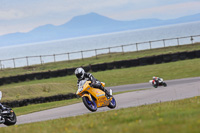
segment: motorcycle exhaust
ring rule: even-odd
[[[110,95],[112,95],[112,90],[110,88]]]

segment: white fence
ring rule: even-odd
[[[140,42],[132,44],[123,45],[112,47],[103,48],[99,49],[94,49],[82,51],[73,52],[57,54],[49,55],[29,56],[17,58],[8,59],[0,60],[0,66],[1,70],[7,67],[4,66],[9,66],[9,68],[14,68],[18,67],[29,66],[39,64],[43,65],[42,64],[46,63],[71,60],[78,59],[82,59],[94,56],[98,59],[98,55],[103,54],[105,54],[115,52],[130,52],[143,50],[147,49],[151,49],[165,47],[182,45],[187,44],[191,44],[195,43],[200,42],[200,35],[196,35],[194,36],[190,36],[175,38],[164,39],[160,40],[156,40],[144,42]]]

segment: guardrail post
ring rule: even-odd
[[[136,42],[136,49],[138,52],[138,44]]]
[[[190,39],[192,44],[193,44],[193,40],[194,40],[192,36],[191,35],[191,39]]]
[[[179,38],[177,38],[177,41],[179,47]]]
[[[70,61],[70,53],[66,53],[68,54],[68,61]]]
[[[42,64],[42,56],[40,56],[41,66]]]
[[[15,67],[15,58],[13,58],[13,59],[14,69]]]
[[[122,54],[124,54],[124,49],[122,44],[121,48],[122,46]]]
[[[81,51],[82,61],[83,59],[83,51]]]
[[[163,38],[163,44],[165,48],[165,40]]]
[[[150,46],[150,50],[151,48],[152,50],[151,41],[149,41]]]
[[[109,53],[110,58],[111,56],[111,51],[109,46],[108,48],[109,52],[108,50]]]
[[[27,66],[29,66],[28,57],[26,55]]]
[[[56,59],[55,54],[53,54],[54,58],[54,62],[56,62]]]
[[[1,71],[2,69],[1,59],[0,61]]]
[[[95,54],[97,60],[97,49],[95,49]]]

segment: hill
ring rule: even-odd
[[[13,33],[0,36],[0,46],[6,46],[20,44],[31,43],[38,42],[55,40],[71,38],[83,36],[93,35],[100,34],[115,32],[123,31],[127,30],[131,30],[161,26],[173,24],[185,23],[189,22],[200,21],[200,14],[191,15],[189,16],[185,16],[180,18],[167,20],[153,19],[142,19],[130,21],[121,21],[112,19],[95,13],[90,13],[88,14],[74,17],[68,22],[62,25],[57,26],[49,24],[42,26],[36,28],[29,32],[25,33]]]

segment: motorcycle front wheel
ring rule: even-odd
[[[154,88],[157,88],[159,86],[155,85],[154,84]]]
[[[97,110],[97,106],[94,100],[90,101],[88,97],[87,96],[83,96],[85,97],[82,97],[82,100],[84,104],[90,111],[95,112]]]

